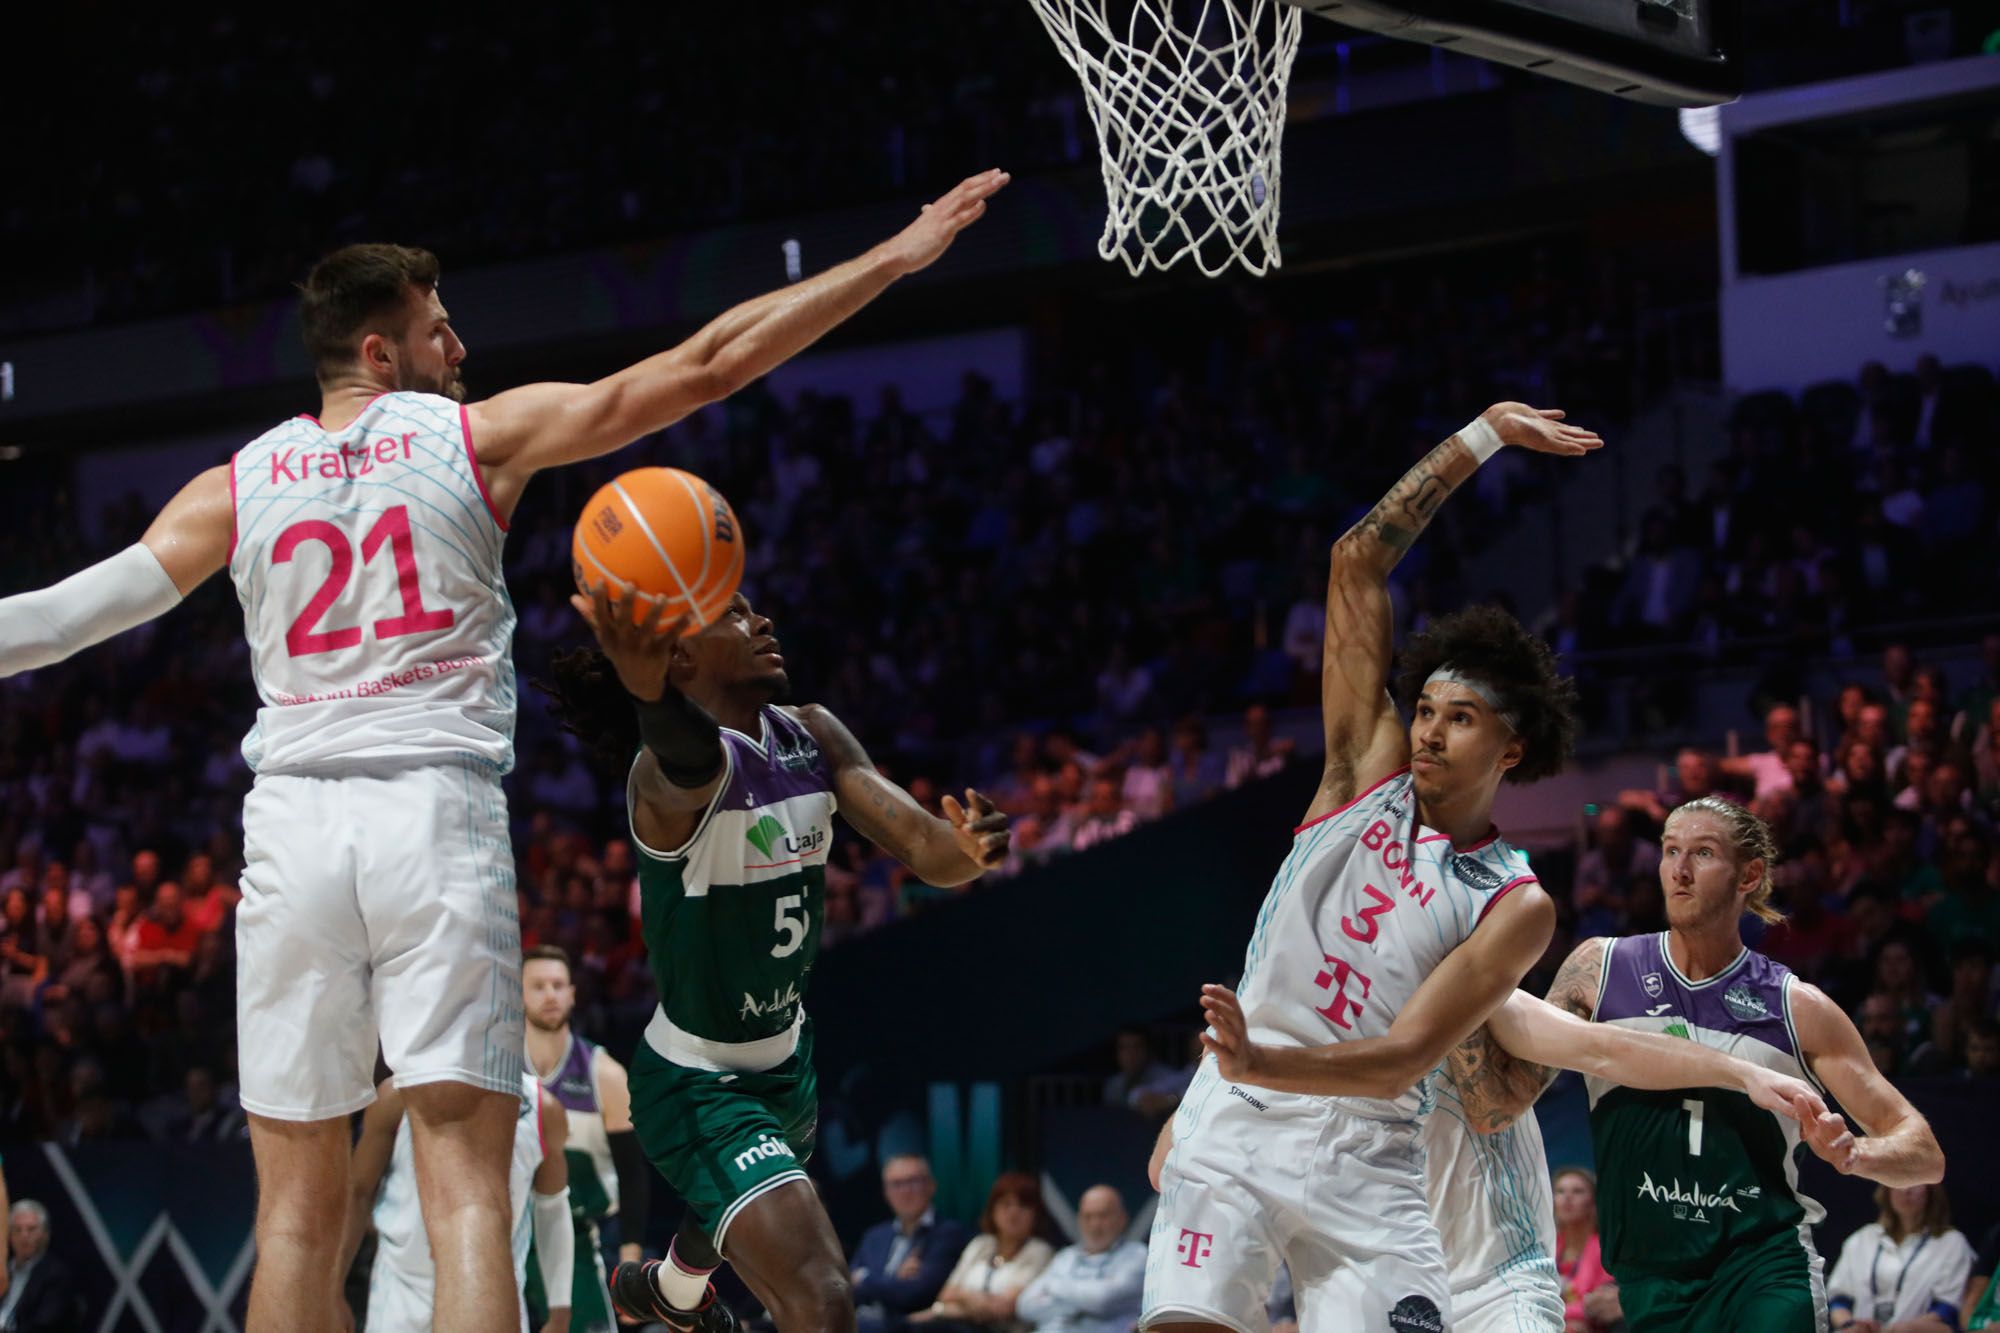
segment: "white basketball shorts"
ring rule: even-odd
[[[469,757],[380,776],[262,776],[245,799],[243,897],[237,913],[239,1065],[242,1106],[255,1115],[308,1122],[351,1113],[373,1101],[377,1041],[399,1087],[449,1080],[521,1096],[524,1042],[518,913],[505,800],[495,769]]]
[[[1163,1168],[1161,1197],[1151,1233],[1141,1327],[1180,1322],[1217,1323],[1244,1333],[1265,1333],[1265,1305],[1280,1259],[1290,1266],[1303,1333],[1442,1333],[1451,1328],[1446,1264],[1426,1203],[1422,1154],[1415,1124],[1372,1120],[1337,1109],[1326,1100],[1224,1083],[1205,1060],[1176,1117],[1174,1146]]]
[[[1564,1305],[1552,1259],[1544,1265],[1492,1276],[1476,1286],[1451,1292],[1451,1333],[1564,1333]]]

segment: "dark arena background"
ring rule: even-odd
[[[1191,1075],[1203,982],[1234,983],[1260,902],[1321,777],[1320,672],[1329,547],[1419,456],[1496,400],[1560,407],[1606,442],[1580,463],[1507,450],[1461,488],[1391,577],[1398,641],[1455,607],[1497,602],[1545,639],[1583,698],[1577,755],[1557,778],[1503,791],[1495,816],[1559,906],[1557,937],[1523,986],[1539,996],[1578,939],[1663,930],[1658,841],[1665,811],[1710,791],[1750,804],[1777,832],[1779,926],[1746,919],[1746,940],[1832,995],[1943,1145],[1951,1218],[1991,1277],[2000,1207],[2000,970],[2000,12],[1945,0],[1643,0],[1636,9],[1714,18],[1728,68],[1653,71],[1678,97],[1617,96],[1580,36],[1575,78],[1546,76],[1530,48],[1406,39],[1388,6],[1310,6],[1287,98],[1278,266],[1208,278],[1185,264],[1135,277],[1096,252],[1106,204],[1089,105],[1028,2],[801,4],[191,15],[86,4],[49,19],[32,59],[67,71],[63,97],[14,83],[0,212],[0,596],[42,588],[130,545],[185,480],[318,401],[293,285],[338,245],[387,240],[433,250],[474,400],[533,380],[590,381],[672,345],[733,304],[820,272],[891,235],[962,177],[998,165],[1014,178],[943,258],[759,381],[612,456],[538,477],[505,539],[521,705],[508,796],[522,943],[567,949],[577,985],[576,1029],[628,1064],[654,1009],[620,777],[555,725],[532,681],[590,634],[571,606],[570,533],[586,497],[626,468],[672,464],[709,480],[734,503],[749,554],[743,589],[782,636],[796,700],[824,701],[921,804],[976,786],[1013,817],[1007,862],[961,889],[933,889],[841,823],[829,859],[810,993],[821,1101],[811,1175],[848,1252],[889,1215],[882,1168],[901,1153],[928,1159],[938,1216],[976,1228],[996,1174],[1029,1172],[1060,1248],[1091,1185],[1113,1185],[1142,1244],[1154,1209],[1146,1155]],[[257,1189],[237,1084],[235,915],[248,770],[238,747],[258,705],[237,597],[223,576],[160,620],[0,685],[0,1113],[8,1198],[38,1201],[73,1299],[46,1329],[222,1331],[244,1326]],[[1877,1209],[1871,1186],[1801,1154],[1828,1270]],[[1582,1080],[1565,1074],[1537,1106],[1551,1168],[1593,1164]],[[657,1178],[644,1248],[663,1255],[682,1209]],[[1529,5],[1406,7],[1503,31]],[[722,1293],[753,1326],[765,1313],[728,1277]],[[360,1320],[370,1248],[347,1286]],[[1131,1328],[1129,1312],[1055,1333]]]

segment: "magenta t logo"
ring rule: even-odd
[[[1192,1268],[1200,1268],[1202,1260],[1212,1254],[1214,1236],[1210,1233],[1199,1233],[1183,1227],[1177,1247],[1183,1265]]]

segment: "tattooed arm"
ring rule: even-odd
[[[821,705],[807,705],[794,711],[830,761],[839,809],[856,831],[891,854],[930,885],[949,887],[963,884],[1006,861],[1009,844],[1008,819],[985,796],[968,788],[964,805],[949,795],[943,797],[944,820],[931,815],[904,790],[879,773],[856,738],[835,715]]]
[[[1321,687],[1326,762],[1321,785],[1307,814],[1308,821],[1340,807],[1408,761],[1408,749],[1401,723],[1387,689],[1392,647],[1387,575],[1424,530],[1446,497],[1475,472],[1480,462],[1461,432],[1440,444],[1408,471],[1369,513],[1335,543],[1330,558]],[[1479,419],[1504,443],[1556,454],[1580,455],[1602,444],[1594,433],[1561,424],[1562,411],[1533,409],[1516,402],[1491,406]]]
[[[1493,1040],[1489,1028],[1482,1026],[1450,1052],[1445,1067],[1459,1094],[1469,1123],[1481,1132],[1498,1132],[1527,1111],[1553,1080],[1559,1069],[1515,1057]],[[1586,1021],[1593,1018],[1606,941],[1595,937],[1577,945],[1558,972],[1546,1000],[1559,1009]]]

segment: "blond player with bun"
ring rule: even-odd
[[[1840,1171],[1893,1187],[1936,1182],[1943,1176],[1944,1159],[1926,1120],[1876,1070],[1852,1021],[1826,994],[1743,944],[1739,924],[1746,913],[1775,922],[1770,871],[1777,857],[1770,829],[1749,809],[1707,796],[1678,807],[1666,820],[1659,871],[1670,929],[1653,935],[1583,941],[1563,964],[1547,999],[1583,1019],[1685,1038],[1784,1074],[1810,1080],[1860,1125],[1858,1138],[1839,1114],[1808,1115],[1798,1122],[1757,1107],[1741,1092],[1710,1087],[1693,1096],[1628,1088],[1588,1075],[1604,1263],[1618,1281],[1617,1299],[1632,1333],[1756,1328],[1761,1333],[1817,1333],[1829,1320],[1822,1265],[1809,1233],[1825,1211],[1796,1188],[1798,1150],[1806,1146]],[[1496,1051],[1479,1090],[1484,1122],[1503,1126],[1530,1106],[1551,1073]]]
[[[502,774],[511,766],[516,693],[510,650],[514,618],[500,568],[507,521],[537,471],[609,454],[752,382],[861,309],[896,280],[935,261],[1008,179],[993,170],[963,181],[901,232],[856,259],[727,311],[682,344],[590,384],[536,383],[469,404],[460,369],[467,354],[440,298],[436,256],[403,245],[351,245],[319,261],[301,288],[301,323],[320,389],[319,412],[280,423],[181,489],[134,546],[52,587],[0,600],[0,677],[47,666],[170,610],[198,585],[226,567],[241,601],[261,708],[243,750],[257,777],[244,809],[243,901],[237,918],[240,1082],[258,1175],[257,1258],[246,1323],[253,1333],[337,1328],[343,1213],[349,1201],[349,1114],[373,1102],[377,1039],[409,1113],[416,1180],[436,1274],[437,1327],[490,1330],[516,1324],[507,1168],[523,1086],[520,946]]]

